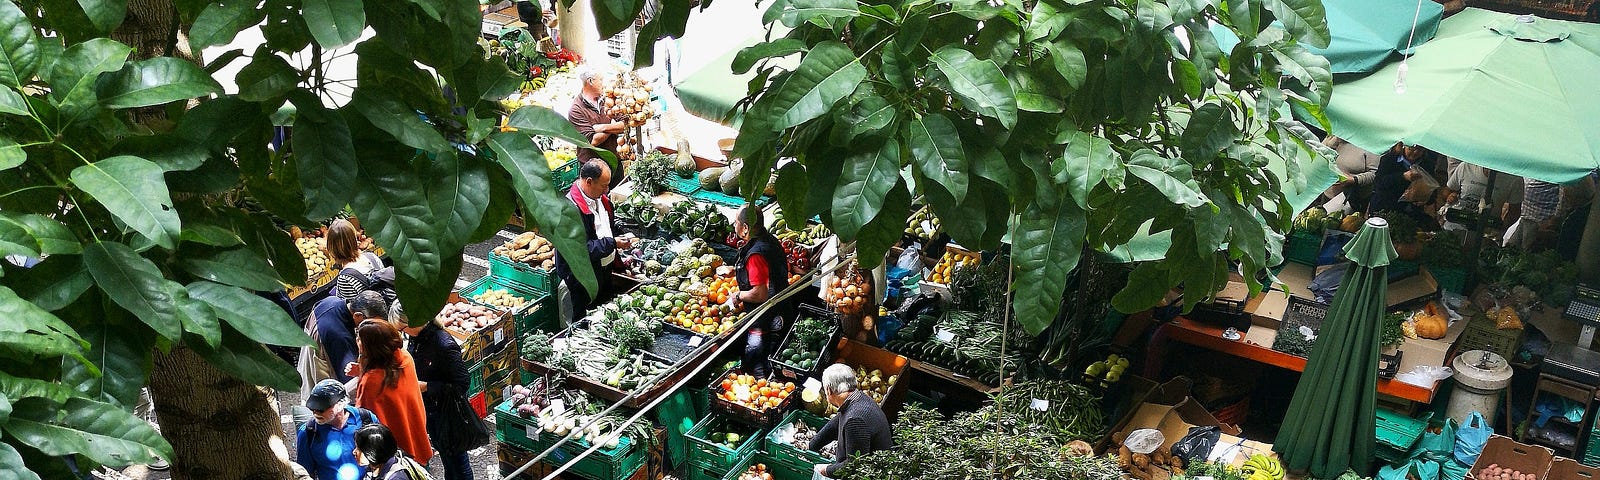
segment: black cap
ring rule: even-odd
[[[346,392],[342,384],[334,379],[325,379],[316,384],[309,396],[305,401],[305,406],[309,409],[315,411],[321,411],[329,408],[346,398]]]

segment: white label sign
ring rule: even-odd
[[[1043,412],[1049,409],[1050,402],[1046,400],[1034,398],[1031,401],[1031,407],[1035,410]]]
[[[815,378],[807,378],[804,383],[804,389],[811,390],[820,390],[821,386],[820,381]]]
[[[703,338],[699,336],[691,336],[691,338],[687,341],[686,345],[691,348],[700,346],[703,342]]]
[[[560,399],[551,400],[549,409],[554,413],[551,414],[558,415],[562,414],[565,410],[564,401]]]
[[[537,441],[542,433],[542,430],[536,425],[528,425],[524,427],[529,440]]]
[[[494,340],[493,342],[497,344],[501,342],[504,338],[504,329],[496,329],[493,336]]]
[[[955,338],[955,334],[949,331],[942,328],[938,328],[940,329],[936,329],[936,337],[938,341],[945,342],[952,342]]]

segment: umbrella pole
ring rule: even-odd
[[[1483,210],[1488,210],[1489,206],[1493,205],[1493,196],[1498,174],[1497,170],[1485,168],[1488,172],[1485,191],[1479,203],[1485,207],[1478,213],[1477,224],[1474,229],[1476,235],[1471,240],[1470,252],[1465,285],[1474,285],[1477,281],[1480,253],[1485,237],[1485,233],[1489,212]],[[1465,295],[1470,296],[1470,292],[1461,292]]]

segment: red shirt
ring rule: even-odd
[[[767,285],[769,278],[769,268],[764,258],[759,255],[751,255],[746,262],[745,267],[749,283],[753,286]]]

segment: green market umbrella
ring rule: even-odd
[[[1335,2],[1324,2],[1331,40],[1327,48],[1308,47],[1309,51],[1326,57],[1330,61],[1332,73],[1362,73],[1374,71],[1395,55],[1409,53],[1410,49],[1423,44],[1432,38],[1442,16],[1443,6],[1431,0],[1425,0],[1420,3],[1402,0],[1342,0]],[[1231,30],[1218,26],[1211,29],[1223,51],[1230,51],[1239,41]],[[1412,28],[1414,18],[1416,22],[1414,36]]]
[[[1335,134],[1368,151],[1382,152],[1397,142],[1422,145],[1437,152],[1491,169],[1554,183],[1566,183],[1583,177],[1600,165],[1600,98],[1595,81],[1600,78],[1600,25],[1519,16],[1469,8],[1441,22],[1436,38],[1420,47],[1408,62],[1391,64],[1364,78],[1336,83],[1327,112]],[[1402,88],[1396,87],[1402,67],[1407,68]]]
[[[1345,256],[1355,263],[1344,276],[1328,310],[1303,373],[1296,388],[1274,446],[1288,469],[1298,471],[1307,470],[1315,478],[1335,478],[1347,469],[1365,470],[1373,457],[1376,431],[1375,409],[1380,330],[1386,304],[1387,276],[1386,267],[1397,255],[1390,238],[1387,222],[1379,217],[1368,221],[1344,249]]]

